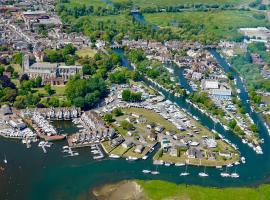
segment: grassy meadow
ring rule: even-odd
[[[146,21],[152,24],[158,25],[162,28],[169,27],[183,35],[187,38],[192,38],[195,40],[205,39],[211,40],[228,39],[232,39],[241,36],[237,29],[241,27],[252,27],[265,26],[270,25],[266,18],[262,18],[264,15],[254,11],[241,11],[231,10],[229,11],[220,11],[198,12],[191,12],[169,13],[145,14],[144,15]]]
[[[142,8],[149,7],[162,7],[173,6],[191,4],[210,4],[221,5],[225,4],[238,5],[247,4],[251,2],[253,0],[165,0],[167,1],[161,0],[132,0],[133,4]],[[113,3],[121,3],[130,2],[130,0],[112,0]]]
[[[145,199],[154,200],[162,200],[167,199],[182,200],[186,199],[187,200],[269,200],[270,196],[270,185],[262,185],[258,187],[254,188],[216,188],[196,186],[184,185],[183,184],[179,185],[172,183],[166,182],[164,181],[153,180],[149,181],[136,181],[142,188],[144,193],[146,197]]]

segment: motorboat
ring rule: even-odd
[[[149,157],[147,156],[143,156],[142,159],[145,160]]]
[[[149,170],[143,170],[141,171],[145,174],[148,174],[152,172]]]
[[[180,173],[180,176],[187,176],[191,174],[187,172],[182,172],[184,173]]]
[[[157,171],[151,171],[152,176],[153,175],[156,175],[161,174]]]
[[[200,172],[198,175],[201,177],[208,177],[209,176],[206,172],[206,167],[204,167],[204,172]]]
[[[3,161],[6,165],[8,162],[6,158],[6,155]]]
[[[208,174],[204,172],[200,172],[198,175],[201,177],[208,177],[209,175]]]
[[[232,173],[231,176],[233,178],[239,178],[240,177],[238,173]]]
[[[120,158],[120,156],[118,155],[112,154],[108,156],[111,158]]]
[[[175,163],[175,166],[185,166],[185,163]]]
[[[219,174],[223,177],[230,177],[231,175],[230,174],[226,172],[223,172]]]

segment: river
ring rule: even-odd
[[[270,175],[270,140],[265,128],[260,118],[256,113],[252,113],[252,118],[258,123],[261,137],[265,139],[263,147],[264,155],[258,155],[251,149],[247,146],[241,143],[241,140],[230,132],[224,130],[222,126],[216,124],[216,130],[234,143],[238,145],[242,155],[246,157],[247,164],[238,166],[237,171],[240,175],[240,179],[223,178],[219,175],[221,171],[213,168],[206,169],[210,176],[206,178],[200,178],[197,174],[203,169],[199,167],[188,167],[188,171],[192,174],[187,177],[180,177],[179,173],[183,171],[184,167],[167,167],[163,166],[159,167],[160,175],[154,176],[141,173],[141,170],[146,168],[155,169],[151,159],[129,162],[123,159],[114,160],[110,159],[105,159],[101,161],[96,161],[92,159],[90,152],[90,148],[85,148],[79,149],[80,156],[76,157],[64,158],[61,152],[62,146],[66,145],[66,141],[58,142],[49,149],[47,154],[44,154],[37,144],[33,144],[32,148],[28,149],[20,142],[1,138],[0,143],[0,157],[6,154],[8,163],[4,172],[0,174],[0,200],[4,199],[15,200],[19,199],[26,200],[42,200],[63,199],[68,200],[79,199],[88,199],[89,190],[93,187],[106,183],[118,181],[126,179],[140,179],[144,180],[153,179],[157,179],[169,181],[177,183],[198,184],[198,185],[223,187],[230,186],[248,186],[268,182]],[[160,90],[166,97],[180,106],[187,109],[190,113],[196,116],[200,119],[201,123],[211,129],[214,127],[214,122],[205,115],[190,105],[182,98],[177,98],[164,91]],[[77,131],[77,128],[70,122],[55,122],[57,126],[58,130],[69,134]],[[241,81],[238,77],[237,85],[242,90],[240,95],[248,109],[250,109],[245,100],[247,96]],[[214,50],[211,54],[215,55],[220,64],[225,67],[224,61]],[[123,55],[118,49],[118,53],[122,55],[122,64],[132,69]],[[235,170],[234,166],[230,171],[231,172]],[[147,85],[151,84],[146,81]],[[235,77],[238,74],[234,73]]]

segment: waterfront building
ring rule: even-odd
[[[214,89],[210,91],[212,92],[211,93],[214,98],[222,100],[230,100],[231,98],[231,90],[229,89]]]

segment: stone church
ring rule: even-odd
[[[30,65],[29,60],[29,56],[27,53],[23,58],[23,69],[24,73],[28,75],[31,78],[35,78],[39,76],[43,79],[43,84],[60,85],[64,85],[67,81],[69,77],[74,75],[77,74],[82,74],[82,66],[76,66],[78,65],[71,66],[67,66],[61,65],[57,63],[39,62]]]

